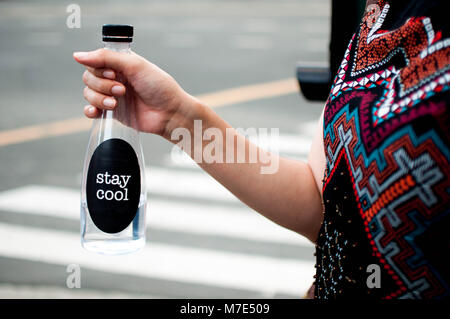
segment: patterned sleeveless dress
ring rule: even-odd
[[[343,298],[450,298],[450,164],[449,123],[450,39],[448,35],[448,13],[446,1],[432,1],[381,0],[368,2],[362,22],[351,40],[331,89],[324,111],[324,142],[326,161],[323,191],[324,219],[316,245],[316,270],[314,294],[316,298],[326,299]]]

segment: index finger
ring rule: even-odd
[[[77,52],[73,53],[73,57],[77,62],[86,66],[86,67],[99,68],[109,68],[120,72],[124,72],[128,67],[133,67],[136,62],[135,58],[131,55],[126,53],[116,52],[110,50],[102,49],[98,49],[98,50],[86,52]]]

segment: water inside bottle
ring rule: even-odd
[[[146,200],[145,194],[141,196],[136,215],[130,224],[121,232],[112,234],[101,232],[97,228],[90,217],[86,201],[81,202],[81,243],[84,248],[90,251],[106,255],[117,255],[126,254],[139,251],[145,246],[145,222]]]

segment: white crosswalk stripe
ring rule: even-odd
[[[208,199],[227,202],[239,202],[225,187],[223,187],[220,183],[213,179],[206,172],[196,172],[180,170],[174,171],[170,169],[161,167],[162,168],[151,167],[146,169],[147,190],[152,194],[167,195],[190,198],[203,199],[209,198]]]
[[[244,207],[234,208],[229,208],[218,205],[202,205],[185,202],[169,202],[165,200],[154,199],[150,197],[147,208],[147,218],[149,227],[168,230],[217,235],[228,237],[296,244],[304,246],[313,245],[306,239],[269,221],[256,213]],[[30,185],[0,193],[0,210],[39,215],[79,220],[80,195],[79,191],[65,188],[34,185]]]
[[[126,257],[96,255],[81,249],[78,235],[57,231],[41,230],[29,227],[0,224],[0,240],[9,244],[0,246],[0,255],[10,257],[23,258],[40,262],[46,262],[65,265],[75,263],[87,268],[125,274],[159,278],[191,283],[198,283],[231,288],[251,289],[262,292],[265,296],[270,297],[278,293],[298,295],[305,291],[310,283],[313,273],[313,263],[294,260],[279,260],[271,258],[208,250],[153,243],[148,243],[143,251]]]
[[[9,190],[0,193],[0,241],[7,244],[0,245],[0,258],[17,258],[34,262],[47,263],[65,266],[73,262],[87,268],[104,272],[152,279],[156,278],[191,285],[199,284],[211,287],[254,291],[266,297],[272,297],[277,295],[302,296],[312,283],[314,271],[312,257],[306,260],[293,257],[279,258],[261,253],[255,254],[221,249],[220,244],[216,247],[197,247],[171,241],[170,243],[152,241],[150,232],[158,230],[172,234],[196,234],[213,238],[217,236],[243,242],[248,241],[261,246],[270,243],[312,250],[313,244],[303,237],[273,223],[239,202],[229,191],[193,163],[185,164],[176,168],[147,166],[146,174],[149,197],[147,208],[147,222],[149,239],[143,251],[125,258],[96,255],[85,251],[81,248],[79,235],[74,231],[43,228],[28,225],[23,222],[12,222],[1,218],[6,213],[16,216],[32,216],[71,221],[74,225],[79,221],[80,190],[56,186],[30,185]],[[305,135],[284,135],[281,140],[282,150],[290,150],[293,144],[300,145],[294,153],[300,154],[307,150],[310,137]],[[171,158],[170,167],[179,160]]]

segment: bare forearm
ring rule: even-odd
[[[199,165],[203,169],[223,185],[242,201],[266,217],[286,228],[296,231],[314,241],[321,223],[322,213],[321,198],[309,165],[303,162],[280,158],[278,155],[269,153],[259,148],[234,129],[209,108],[197,102],[195,106],[191,107],[189,116],[182,114],[179,118],[184,120],[180,123],[175,118],[171,124],[170,132],[174,132],[177,126],[181,126],[189,131],[191,137],[189,154]],[[221,151],[221,160],[214,161],[209,160],[201,150],[213,142],[215,150]],[[198,139],[198,135],[204,136],[205,131],[213,128],[220,131],[223,138],[216,138],[212,141],[207,139]],[[268,160],[277,162],[276,169],[268,174],[263,174],[265,168],[269,166]],[[239,154],[238,145],[244,145],[245,154]],[[257,160],[251,160],[251,154],[258,154]],[[198,126],[201,119],[201,132],[196,131]],[[195,128],[194,120],[198,120]],[[239,162],[238,158],[245,159]]]

